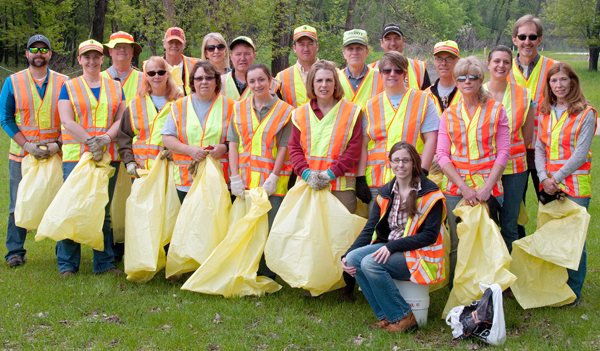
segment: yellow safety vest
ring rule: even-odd
[[[132,68],[128,76],[126,77],[124,82],[121,82],[122,87],[126,100],[127,105],[134,99],[135,99],[138,93],[142,89],[144,82],[144,77],[143,73],[136,69]],[[115,79],[109,75],[108,69],[100,73],[102,76],[111,79]]]
[[[282,100],[293,106],[295,108],[302,105],[308,101],[306,88],[299,71],[297,65],[289,67],[277,75],[277,79],[281,82],[281,86]]]
[[[339,71],[339,78],[345,94],[344,98],[359,105],[364,108],[368,100],[380,93],[384,90],[383,82],[378,71],[369,68],[363,79],[356,92],[355,93],[350,82],[345,72],[345,69]]]

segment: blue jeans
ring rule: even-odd
[[[519,173],[506,175],[501,176],[502,185],[504,189],[504,202],[500,216],[501,233],[509,252],[512,252],[512,244],[514,241],[519,239],[518,219],[520,210],[520,206],[523,199],[523,193],[525,192],[529,173],[527,171]]]
[[[587,270],[587,251],[585,243],[584,245],[581,258],[579,266],[577,271],[569,269],[567,269],[569,277],[567,283],[576,295],[577,297],[576,302],[581,298],[581,293],[584,281],[586,276]],[[579,205],[584,207],[589,211],[589,204],[592,197],[574,197],[567,195],[566,197]]]
[[[25,257],[26,251],[24,248],[24,244],[26,239],[27,230],[25,228],[17,227],[15,224],[14,212],[16,203],[18,186],[22,178],[21,167],[21,163],[13,160],[9,160],[9,179],[10,189],[9,187],[10,194],[9,215],[7,225],[7,230],[6,245],[8,252],[5,256],[6,261],[15,256]]]
[[[105,216],[102,230],[104,237],[104,251],[93,250],[93,273],[101,273],[115,267],[113,266],[114,257],[112,247],[113,239],[112,235],[110,213],[110,207],[116,182],[117,180],[120,161],[112,161],[111,166],[115,167],[115,174],[109,179],[108,190],[109,201],[105,207]],[[67,271],[79,272],[81,252],[81,245],[69,239],[65,239],[57,243],[56,248],[56,252],[58,267],[61,273]],[[66,180],[78,162],[63,162],[63,179]]]
[[[347,266],[356,268],[357,272],[354,276],[378,319],[380,320],[387,318],[390,323],[396,322],[407,316],[411,312],[411,308],[401,295],[393,280],[410,280],[410,273],[407,266],[405,256],[403,252],[398,252],[394,253],[390,256],[385,264],[376,262],[370,255],[385,244],[374,244],[355,249],[346,256],[347,262]]]

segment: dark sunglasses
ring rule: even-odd
[[[213,52],[216,48],[218,51],[222,51],[225,50],[226,46],[223,44],[222,44],[215,45],[208,45],[206,46],[206,50],[209,52]]]
[[[29,52],[34,54],[39,52],[43,54],[45,54],[49,52],[49,49],[47,48],[41,48],[31,47],[27,50],[29,50]]]
[[[161,70],[157,71],[150,71],[146,72],[147,75],[151,77],[154,77],[157,73],[159,76],[163,76],[165,75],[167,71],[165,70]]]
[[[215,79],[215,76],[201,76],[197,77],[194,77],[194,80],[197,82],[201,82],[205,80],[208,82],[209,81],[213,81],[211,80]]]
[[[466,76],[458,76],[456,79],[457,82],[464,82],[468,79],[467,78],[471,81],[478,80],[479,78],[478,76],[474,75],[470,75]]]
[[[388,68],[384,68],[381,70],[384,75],[388,75],[391,74],[392,70],[392,68],[386,67]],[[397,74],[399,75],[405,72],[401,69],[397,67],[395,68],[393,68],[393,71]]]
[[[534,41],[538,39],[538,35],[532,34],[528,36],[523,34],[519,35],[517,35],[517,38],[522,41],[525,41],[528,37],[530,41]]]

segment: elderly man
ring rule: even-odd
[[[103,55],[112,59],[112,65],[106,70],[101,73],[102,76],[121,82],[122,87],[125,94],[127,104],[134,99],[138,92],[143,87],[143,73],[132,67],[131,62],[133,58],[138,57],[142,50],[141,46],[133,40],[133,36],[125,32],[120,31],[112,34],[108,43],[104,45]]]
[[[165,49],[165,54],[163,57],[171,67],[171,76],[180,87],[185,95],[189,95],[191,91],[189,80],[191,70],[194,65],[199,59],[183,55],[183,52],[186,46],[186,39],[184,31],[178,27],[171,27],[166,32],[163,41],[163,46]]]
[[[457,43],[450,40],[440,42],[434,45],[434,64],[439,77],[434,84],[425,90],[433,95],[436,106],[440,115],[449,106],[456,103],[461,99],[461,95],[456,86],[452,75],[454,67],[460,57],[460,52]]]
[[[251,38],[244,36],[239,36],[232,41],[229,46],[230,52],[230,58],[234,68],[227,74],[221,76],[222,81],[222,85],[221,93],[225,96],[237,101],[245,99],[251,95],[250,89],[248,89],[245,75],[247,70],[254,62],[256,55],[254,43]]]

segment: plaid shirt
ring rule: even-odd
[[[408,213],[405,211],[406,207],[406,199],[402,199],[399,193],[399,186],[397,181],[396,181],[392,190],[393,195],[394,193],[394,198],[388,221],[390,232],[388,239],[390,241],[396,240],[401,238],[404,234],[406,224],[408,221]],[[419,183],[418,189],[411,189],[417,191],[421,190],[421,184]]]

